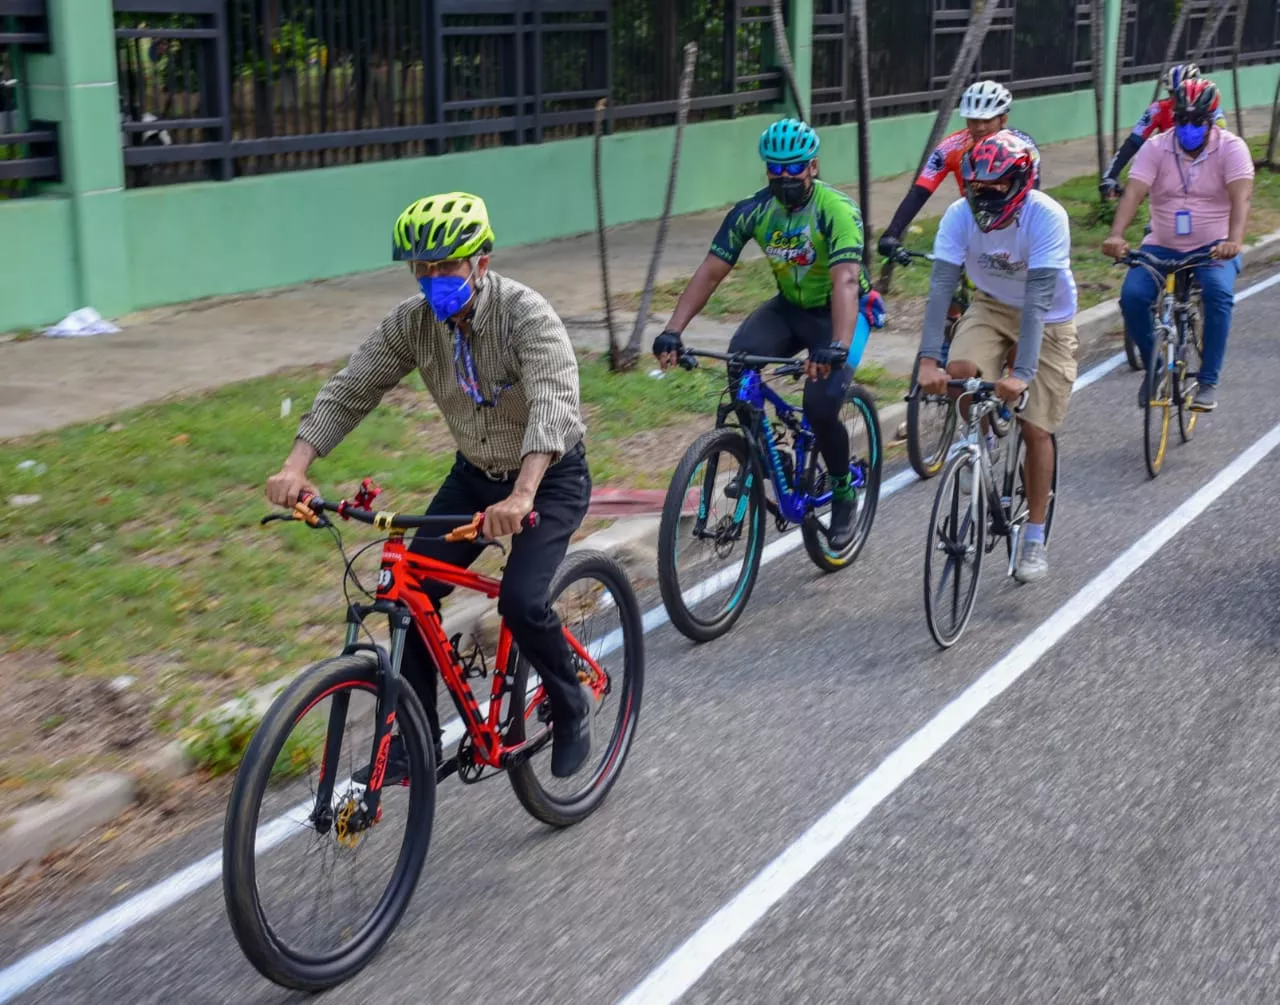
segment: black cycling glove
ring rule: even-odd
[[[660,357],[665,354],[674,352],[678,354],[683,351],[683,345],[680,333],[669,330],[665,330],[655,338],[652,349],[654,355]]]
[[[833,341],[829,346],[810,351],[810,362],[820,365],[825,365],[838,369],[844,366],[848,358],[848,347],[838,342]]]

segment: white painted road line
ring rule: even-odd
[[[764,869],[627,995],[620,1005],[656,1005],[676,1002],[801,880],[848,838],[855,828],[983,710],[1040,660],[1053,646],[1082,621],[1161,548],[1280,445],[1280,428],[1278,424],[1120,555],[1081,590],[893,752]]]
[[[76,928],[57,940],[21,958],[0,971],[0,1005],[10,1001],[19,994],[119,937],[132,928],[178,903],[219,879],[221,875],[221,854],[218,850]],[[798,531],[792,531],[769,544],[762,552],[761,564],[765,565],[799,547],[803,539]],[[1125,354],[1120,352],[1092,368],[1073,382],[1073,393],[1091,385],[1124,362]],[[269,839],[272,846],[289,837],[290,813],[259,827],[257,844]],[[919,478],[908,468],[882,483],[880,499],[891,497]],[[646,634],[669,621],[665,608],[660,605],[645,613],[641,621]],[[1280,282],[1280,272],[1236,294],[1237,303]],[[443,726],[443,742],[447,749],[462,736],[462,721],[455,719]]]

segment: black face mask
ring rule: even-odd
[[[769,179],[769,186],[771,193],[788,211],[793,212],[802,208],[809,201],[810,193],[806,188],[806,179],[795,177],[783,176]]]

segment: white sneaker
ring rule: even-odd
[[[1031,583],[1041,581],[1047,576],[1048,570],[1047,550],[1045,544],[1040,541],[1028,541],[1024,540],[1014,570],[1014,576],[1020,583]]]

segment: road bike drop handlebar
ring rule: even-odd
[[[488,540],[483,537],[484,515],[407,515],[384,511],[373,511],[368,508],[381,490],[366,478],[354,501],[344,500],[332,503],[313,493],[303,492],[291,513],[280,512],[269,514],[261,519],[260,524],[264,525],[273,521],[300,521],[317,528],[330,526],[331,522],[323,514],[327,512],[336,514],[345,519],[353,519],[384,531],[413,529],[429,527],[450,528],[442,535],[445,541],[473,541],[484,543]],[[532,529],[540,523],[539,515],[535,510],[524,518],[521,525],[525,529]]]

